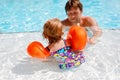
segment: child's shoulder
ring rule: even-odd
[[[64,47],[65,47],[64,41],[62,40],[59,41],[50,45],[49,46],[51,52],[54,52]]]

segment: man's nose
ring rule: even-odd
[[[75,15],[73,14],[70,16],[73,18],[75,18]]]

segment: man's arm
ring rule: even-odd
[[[89,39],[89,43],[90,43],[94,44],[98,37],[100,37],[102,35],[102,31],[99,27],[98,29],[98,26],[93,26],[89,28],[92,30],[93,34],[91,38]]]
[[[102,35],[102,31],[99,27],[95,19],[94,19],[90,17],[88,17],[89,27],[91,30],[93,34],[91,38],[89,38],[89,43],[94,44],[96,42],[97,38],[101,36]]]

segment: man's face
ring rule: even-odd
[[[70,22],[75,23],[76,23],[80,22],[80,18],[82,14],[82,12],[78,9],[80,8],[72,8],[68,11],[67,12],[68,18]]]

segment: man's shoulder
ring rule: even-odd
[[[68,21],[67,17],[66,19],[60,21],[63,23],[69,22]]]
[[[97,24],[97,23],[95,19],[93,17],[89,16],[84,16],[82,17],[84,22],[90,26],[98,25]]]
[[[95,19],[93,17],[89,16],[83,16],[82,18],[87,21],[94,21]]]
[[[65,19],[61,21],[63,25],[68,26],[70,25],[70,23],[67,17],[66,19]]]

